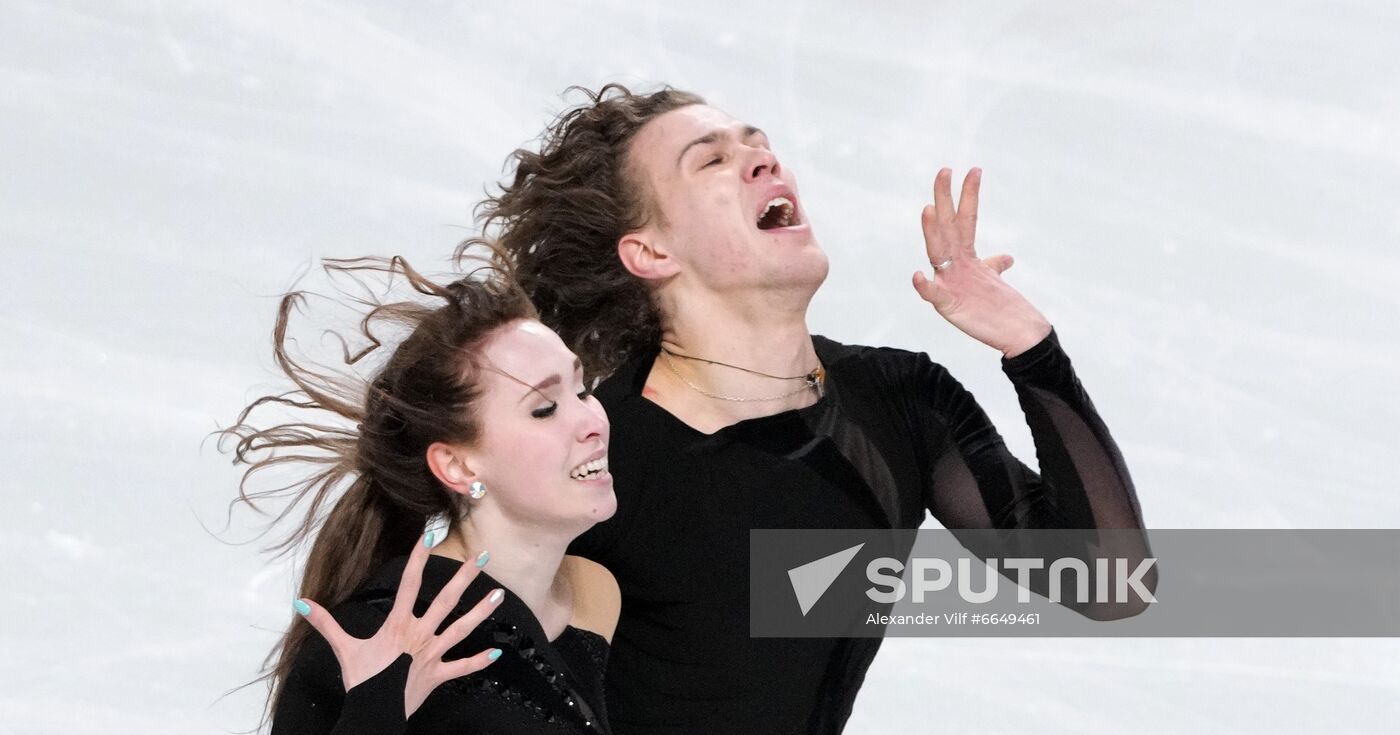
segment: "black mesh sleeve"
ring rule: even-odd
[[[1036,473],[1011,454],[994,426],[970,393],[942,368],[920,355],[916,370],[919,389],[925,399],[929,474],[924,493],[925,507],[948,529],[1078,529],[1076,533],[1051,536],[1029,532],[1000,536],[998,542],[967,547],[982,557],[1007,554],[1045,558],[1070,556],[1082,559],[1091,570],[1096,559],[1124,559],[1132,570],[1151,554],[1135,489],[1120,451],[1075,374],[1054,330],[1044,340],[1023,354],[1002,361],[1002,368],[1013,384],[1033,437],[1041,473]],[[1147,603],[1135,598],[1121,602],[1091,601],[1064,602],[1069,607],[1095,620],[1117,619],[1142,613]],[[1030,589],[1045,595],[1049,576],[1039,571],[1031,575]],[[1155,590],[1157,579],[1155,567],[1144,580],[1149,590]],[[1116,584],[1118,573],[1113,565],[1108,582]]]
[[[1053,329],[1045,339],[1023,354],[1002,361],[1002,369],[1012,381],[1034,440],[1040,473],[1035,472],[1012,455],[988,417],[968,391],[942,367],[919,355],[916,380],[926,399],[930,474],[925,487],[925,505],[938,521],[950,528],[1142,528],[1142,517],[1133,484],[1120,452],[1076,375]]]

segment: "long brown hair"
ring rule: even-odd
[[[431,474],[425,452],[433,442],[474,443],[482,430],[472,407],[480,391],[476,352],[495,329],[516,320],[536,317],[532,304],[507,273],[489,269],[442,286],[418,273],[402,258],[325,259],[322,266],[332,277],[348,277],[370,295],[368,278],[404,279],[417,295],[413,300],[382,302],[371,296],[350,296],[351,306],[366,308],[357,331],[367,346],[352,353],[342,338],[344,365],[352,366],[385,347],[380,335],[393,326],[409,332],[369,381],[313,366],[293,358],[288,324],[311,294],[302,290],[288,293],[280,301],[273,336],[273,359],[295,388],[256,399],[241,412],[234,425],[220,432],[220,449],[232,452],[234,464],[246,466],[236,500],[260,512],[268,500],[283,504],[271,519],[272,529],[295,517],[291,530],[270,548],[282,555],[311,542],[298,594],[331,609],[342,602],[380,565],[410,549],[431,516],[444,513],[455,524],[461,521],[464,505]],[[291,667],[313,628],[298,615],[268,658],[264,674],[270,693],[265,718],[272,715]],[[250,482],[272,469],[288,467],[305,471],[298,480],[270,489],[250,491]],[[260,420],[271,412],[271,424]]]
[[[628,167],[628,150],[633,137],[647,123],[668,111],[705,102],[699,95],[666,87],[647,94],[635,94],[619,84],[609,84],[594,92],[580,86],[568,89],[584,94],[587,101],[560,114],[543,133],[539,150],[516,149],[507,160],[514,172],[509,183],[502,184],[500,193],[484,200],[475,211],[484,236],[497,242],[546,325],[554,329],[583,363],[586,380],[606,376],[627,359],[660,343],[661,316],[646,285],[622,266],[615,249],[621,236],[645,226],[656,215],[639,180]],[[481,238],[466,241],[458,253],[482,242]]]

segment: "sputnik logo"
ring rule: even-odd
[[[788,570],[788,575],[802,613],[804,617],[829,588],[865,544],[863,543]]]

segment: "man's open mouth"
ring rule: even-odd
[[[758,218],[757,227],[761,230],[768,230],[787,227],[799,224],[796,207],[790,199],[784,196],[778,196],[770,200]]]

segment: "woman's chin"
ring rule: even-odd
[[[598,488],[599,495],[591,509],[589,519],[592,523],[596,523],[608,520],[617,512],[617,499],[613,490],[611,477],[609,477],[603,487]]]

